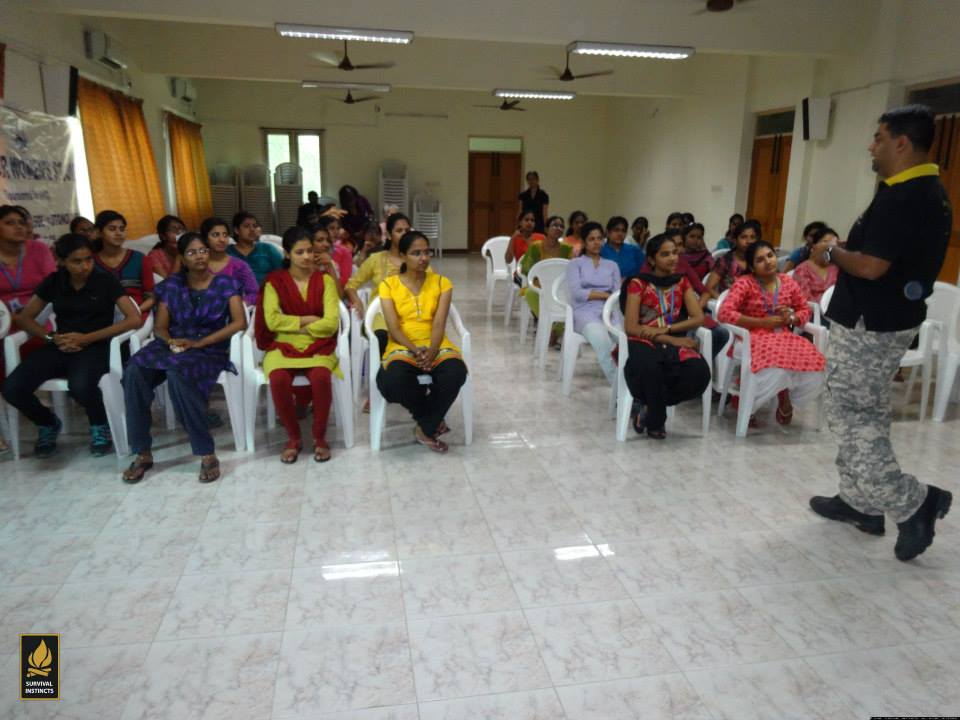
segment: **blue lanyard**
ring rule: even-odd
[[[669,289],[670,297],[670,302],[669,313],[667,313],[666,308],[667,303],[663,293],[658,287],[656,290],[659,306],[661,316],[659,320],[661,326],[672,325],[674,321],[676,296],[674,292],[674,285]],[[664,321],[664,315],[666,318]]]
[[[22,247],[18,256],[17,269],[15,278],[11,276],[6,267],[5,263],[0,262],[0,270],[11,286],[11,290],[15,291],[19,290],[22,281],[22,277],[24,256],[24,250]]]
[[[776,285],[773,295],[773,300],[772,305],[769,305],[767,301],[767,293],[756,278],[755,276],[754,278],[760,292],[761,300],[768,316],[772,316],[776,314],[776,309],[778,301],[781,284],[778,277]]]

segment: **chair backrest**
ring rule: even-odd
[[[210,173],[210,177],[211,185],[216,185],[235,186],[237,183],[237,172],[235,166],[225,163],[216,163]]]
[[[0,340],[9,334],[12,324],[12,315],[9,309],[5,303],[0,302]]]
[[[297,185],[301,184],[302,172],[301,168],[297,163],[288,162],[278,164],[274,173],[274,177],[275,185]]]
[[[821,309],[821,312],[826,313],[827,311],[835,289],[835,286],[831,286],[827,288],[821,297],[819,304]]]
[[[266,165],[260,164],[247,165],[243,170],[241,178],[242,180],[242,186],[260,186],[269,187],[269,173]]]
[[[721,293],[716,303],[715,310],[713,314],[714,319],[719,323],[719,318],[720,312],[722,305],[730,291],[728,290]]]
[[[129,249],[136,250],[144,254],[149,253],[158,242],[160,239],[158,234],[154,233],[133,240],[129,240],[124,243],[125,247]]]
[[[259,236],[259,241],[267,242],[273,244],[282,251],[282,237],[278,235],[272,234],[264,233]]]
[[[943,324],[942,336],[949,348],[957,342],[958,322],[960,322],[960,288],[954,285],[937,281],[934,286],[933,294],[927,300],[927,315],[928,319],[939,321]]]
[[[556,278],[565,274],[569,260],[561,258],[552,258],[535,263],[528,273],[528,279],[527,292],[534,291],[539,291],[540,301],[540,314],[553,312],[556,308],[552,293],[552,285]],[[536,288],[534,281],[539,280],[540,287]]]
[[[718,259],[722,256],[730,252],[730,249],[718,249],[720,250],[715,250],[711,253],[714,260]]]
[[[507,271],[507,264],[503,258],[510,240],[510,236],[494,236],[485,241],[481,249],[482,256],[486,259],[488,271],[494,271],[498,270]]]
[[[551,295],[554,302],[564,307],[572,307],[566,273],[566,271],[555,278],[551,287]]]

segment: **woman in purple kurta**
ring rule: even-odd
[[[226,275],[214,275],[209,268],[209,249],[205,238],[197,233],[186,233],[177,240],[184,272],[174,273],[158,285],[155,292],[158,302],[154,328],[154,339],[131,358],[123,376],[128,435],[132,451],[138,455],[123,476],[127,483],[137,483],[152,465],[150,426],[151,416],[150,409],[154,388],[166,380],[171,402],[187,431],[194,454],[202,457],[200,482],[209,482],[219,478],[219,465],[207,422],[206,409],[210,392],[222,371],[238,372],[229,359],[229,344],[231,336],[246,328],[246,317],[241,299],[241,289],[235,280]]]
[[[602,370],[609,383],[613,385],[616,381],[616,369],[611,356],[613,343],[607,330],[602,321],[602,310],[606,299],[620,288],[621,278],[618,265],[612,260],[601,258],[600,253],[603,243],[603,232],[600,224],[591,222],[584,225],[581,231],[584,243],[582,255],[570,261],[566,270],[567,286],[574,313],[574,330],[585,337],[595,351]]]

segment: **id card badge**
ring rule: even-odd
[[[22,302],[17,298],[15,298],[10,300],[7,304],[12,314],[19,313],[24,307]]]

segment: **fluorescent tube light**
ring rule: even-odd
[[[497,89],[492,93],[499,98],[531,99],[544,100],[571,100],[576,97],[576,93],[570,92],[509,89]]]
[[[391,85],[387,84],[383,84],[356,82],[347,82],[312,80],[303,80],[301,84],[301,88],[316,89],[331,89],[354,90],[361,90],[378,93],[386,93],[391,91]]]
[[[613,43],[582,41],[574,41],[568,45],[567,51],[574,54],[661,59],[684,59],[693,55],[696,49],[692,47],[657,45]]]
[[[413,41],[414,33],[409,31],[333,27],[283,23],[276,23],[275,27],[277,32],[284,37],[355,41],[376,42],[398,44],[408,44]]]

